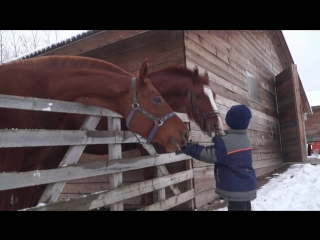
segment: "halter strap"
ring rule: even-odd
[[[142,113],[149,118],[154,121],[154,125],[155,124],[152,130],[147,139],[147,144],[150,144],[156,132],[161,125],[167,120],[171,118],[177,114],[174,112],[170,113],[167,115],[161,118],[158,118],[148,112],[141,107],[140,106],[137,101],[136,90],[136,79],[134,76],[132,79],[133,96],[133,100],[132,109],[126,120],[126,124],[129,130],[135,135],[138,140],[140,144],[142,144],[139,139],[134,132],[130,130],[129,125],[130,122],[135,112],[138,111]]]
[[[202,120],[202,130],[205,131],[206,129],[205,122],[206,118],[208,118],[215,115],[219,115],[220,114],[219,112],[215,110],[208,113],[203,114],[199,109],[195,106],[194,105],[191,92],[190,91],[189,89],[188,92],[188,97],[190,104],[190,109],[191,107],[190,111],[191,117],[193,120],[193,116],[192,112],[194,108],[196,112],[197,113],[201,116]]]

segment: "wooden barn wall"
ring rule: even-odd
[[[249,106],[253,115],[248,129],[248,133],[251,138],[253,149],[253,165],[256,171],[257,177],[266,174],[283,165],[280,143],[279,128],[275,90],[274,77],[281,72],[284,68],[281,63],[278,52],[270,32],[262,30],[239,31],[193,30],[185,30],[185,39],[186,66],[191,69],[198,64],[202,74],[206,69],[209,74],[211,87],[215,91],[217,96],[216,101],[221,114],[222,121],[225,125],[225,117],[226,113],[231,106],[238,104],[245,104]],[[214,181],[213,166],[194,160],[193,164],[195,173],[196,206],[199,207],[216,197],[214,191],[215,186]],[[249,99],[247,72],[248,72],[260,81],[260,95],[262,99],[262,103],[257,103]],[[206,145],[211,144],[210,138],[205,136],[201,133],[196,125],[191,123],[191,128],[199,131],[192,134],[192,140],[200,142]]]
[[[92,57],[104,60],[112,63],[120,67],[129,72],[133,73],[139,70],[143,61],[148,58],[149,72],[171,65],[177,65],[184,66],[185,64],[183,46],[183,30],[177,30],[168,31],[158,30],[154,30],[125,39],[96,49],[88,52],[79,54],[79,55]]]
[[[64,51],[60,50],[53,54],[66,55],[75,55],[92,57],[110,62],[118,66],[131,73],[136,73],[140,68],[143,61],[148,58],[149,72],[150,72],[169,65],[176,65],[185,66],[184,50],[183,43],[184,45],[183,30],[177,30],[167,31],[159,30],[153,31],[143,31],[139,32],[125,31],[107,31],[103,32],[103,38],[106,42],[101,41],[101,36],[92,37],[87,39],[87,43],[77,43],[77,46],[65,48]],[[60,197],[60,200],[77,197],[87,193],[109,189],[109,181],[108,176],[102,176],[98,177],[94,177],[79,181],[77,180],[67,183]],[[143,181],[143,173],[141,169],[123,173],[123,185],[127,185],[139,181]],[[187,170],[186,161],[176,163],[168,164],[166,166],[170,174]],[[123,201],[126,209],[137,209],[140,205],[140,196]],[[130,157],[140,156],[140,152],[136,150],[123,152],[123,156]],[[184,203],[170,210],[184,210],[189,209],[189,203]],[[184,182],[177,185],[181,192],[186,191],[188,182]],[[90,161],[91,156],[87,154],[83,154],[79,161],[84,162]],[[166,197],[174,196],[171,189],[167,186],[166,191]],[[154,198],[156,203],[158,196],[157,191],[154,191]],[[108,158],[109,155],[101,156],[101,160]],[[74,51],[81,46],[82,51]],[[96,46],[94,49],[92,45]]]
[[[44,53],[38,56],[64,55],[71,55],[69,56],[79,55],[84,53],[89,52],[98,48],[118,42],[128,38],[131,38],[148,31],[146,30],[129,30],[125,31],[121,30],[108,30],[106,31],[102,31],[98,33],[83,39],[70,43],[66,45],[50,51]]]
[[[300,92],[300,87],[298,75],[297,70],[297,65],[292,64],[275,77],[276,81],[276,86],[278,105],[280,128],[281,140],[283,159],[283,163],[298,162],[306,162],[307,160],[306,138],[305,131],[304,114],[302,108]]]
[[[311,141],[320,141],[320,106],[313,106],[312,109],[313,114],[309,114],[307,115],[306,128],[306,137]]]
[[[134,72],[140,69],[141,64],[145,59],[149,59],[149,70],[150,72],[168,65],[180,65],[184,67],[185,63],[183,45],[183,30],[151,30],[106,30],[96,34],[51,51],[45,53],[40,56],[61,55],[70,55],[86,56],[105,60],[115,64],[120,67],[130,72]]]

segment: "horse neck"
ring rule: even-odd
[[[28,68],[14,65],[9,67],[10,71],[2,72],[0,67],[0,72],[4,79],[12,79],[10,86],[5,84],[3,89],[9,88],[3,91],[9,94],[25,96],[31,96],[40,98],[61,100],[68,101],[76,101],[84,104],[93,105],[109,109],[121,115],[124,115],[124,111],[123,107],[125,101],[133,101],[128,98],[128,92],[132,91],[131,79],[131,75],[126,73],[121,75],[119,72],[105,71],[98,71],[94,69],[73,69],[61,68],[57,70],[57,68]],[[29,87],[32,80],[35,87]],[[11,86],[21,86],[15,89]]]
[[[126,99],[129,100],[131,105],[132,99],[128,99],[129,93],[132,89],[131,81],[131,77],[127,76],[108,74],[104,74],[92,73],[92,77],[87,75],[83,80],[84,81],[79,82],[79,77],[74,79],[75,83],[70,82],[69,86],[71,86],[70,90],[74,84],[78,85],[77,92],[76,94],[82,96],[91,96],[92,102],[88,99],[88,104],[94,102],[94,106],[95,105],[106,108],[113,111],[118,113],[124,116],[125,110],[123,106],[126,101]],[[94,98],[104,99],[102,101],[95,101]],[[95,95],[100,92],[100,97]]]
[[[179,110],[180,111],[185,107],[185,103],[188,96],[188,90],[192,83],[192,77],[182,76],[176,72],[167,72],[165,73],[160,71],[151,73],[148,76],[150,81],[157,90],[162,96],[172,109],[175,111]]]

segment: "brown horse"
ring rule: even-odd
[[[204,76],[199,75],[199,71],[197,67],[192,70],[183,67],[173,66],[169,66],[148,74],[148,77],[153,85],[159,92],[165,100],[174,111],[187,113],[187,114],[208,136],[212,136],[213,134],[223,134],[223,124],[220,117],[217,106],[215,102],[216,96],[209,86],[209,77],[207,72],[205,72]],[[84,152],[92,154],[108,154],[108,147],[101,145],[88,145],[84,151]],[[153,192],[149,192],[149,193],[142,195],[141,202],[142,207],[153,203]],[[155,167],[143,168],[144,178],[145,180],[154,178],[155,174]],[[96,129],[107,129],[107,119],[101,119]],[[158,153],[164,153],[168,152],[164,148],[157,144],[153,144]],[[141,145],[137,145],[142,155],[148,155],[148,153]],[[127,144],[123,144],[123,151],[132,149],[132,145]],[[122,128],[125,128],[125,122],[122,123]]]
[[[206,71],[203,77],[199,75],[199,71],[197,67],[192,71],[186,68],[180,67],[176,67],[170,66],[148,74],[148,77],[152,83],[174,111],[187,113],[188,117],[194,121],[204,133],[210,136],[218,134],[224,134],[223,129],[223,124],[221,120],[217,106],[215,102],[216,96],[209,85],[209,77]],[[141,196],[141,206],[147,206],[153,203],[153,192],[150,192]],[[144,180],[155,178],[156,174],[155,167],[143,168]],[[159,153],[165,153],[168,151],[158,144],[153,144],[158,154]],[[148,155],[147,151],[139,145],[140,151],[142,155]]]
[[[148,68],[147,61],[143,62],[137,79],[131,74],[112,64],[104,61],[84,57],[52,56],[50,57],[41,57],[36,59],[18,60],[0,66],[0,94],[14,95],[18,96],[60,100],[81,103],[109,109],[121,115],[127,120],[130,130],[153,142],[161,145],[169,152],[177,151],[181,146],[185,146],[189,137],[189,131],[185,124],[175,114],[147,78]],[[58,113],[43,111],[33,111],[9,109],[0,109],[0,129],[16,128],[21,129],[54,129],[79,130],[86,116],[75,114]],[[50,147],[0,148],[0,172],[16,171],[21,172],[43,169],[43,164],[48,168],[57,168],[69,146]],[[13,210],[35,206],[38,202],[46,185],[39,185],[35,191],[30,187],[0,191],[0,210],[11,210],[10,201],[13,195]],[[164,122],[155,127],[155,123],[160,120]],[[144,110],[150,114],[145,114]]]

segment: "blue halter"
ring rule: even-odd
[[[170,113],[164,117],[160,118],[158,118],[149,113],[141,107],[140,106],[137,101],[136,90],[136,78],[134,77],[132,78],[133,96],[133,100],[132,109],[126,121],[126,124],[129,130],[135,135],[138,140],[140,144],[142,144],[139,139],[134,132],[131,131],[129,127],[129,124],[133,116],[136,111],[139,111],[152,120],[153,120],[155,125],[154,126],[147,140],[147,144],[150,144],[156,132],[161,125],[167,120],[171,118],[177,114],[174,112]]]

